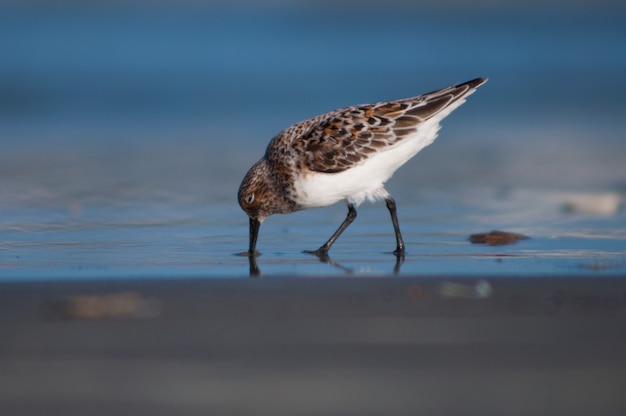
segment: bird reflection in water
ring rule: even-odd
[[[351,275],[355,274],[354,269],[345,266],[331,259],[328,253],[306,253],[311,254],[317,257],[321,263],[327,264],[336,268],[343,272],[347,275]],[[249,273],[250,277],[259,277],[263,275],[258,265],[257,260],[257,256],[246,256],[249,261]],[[401,266],[405,259],[404,254],[399,255],[395,255],[396,259],[393,269],[393,274],[395,275],[399,274]]]

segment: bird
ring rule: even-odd
[[[282,131],[269,142],[263,157],[250,168],[239,187],[238,203],[249,218],[249,249],[243,255],[255,257],[260,254],[256,249],[260,226],[269,215],[286,214],[301,210],[328,206],[342,200],[346,202],[348,210],[345,220],[325,243],[317,249],[304,252],[326,257],[332,245],[357,216],[356,209],[362,202],[384,200],[390,214],[396,241],[395,256],[404,256],[405,246],[398,222],[396,203],[383,186],[397,169],[434,141],[438,134],[441,121],[462,104],[478,87],[487,82],[488,78],[477,78],[472,80],[406,99],[345,107],[294,124]]]

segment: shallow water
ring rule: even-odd
[[[526,192],[522,201],[485,191],[479,197],[458,190],[423,192],[416,199],[397,197],[402,228],[407,248],[405,262],[399,266],[391,253],[395,243],[385,204],[361,206],[357,219],[331,249],[330,261],[324,262],[302,250],[318,248],[345,217],[345,208],[341,205],[269,218],[262,226],[258,248],[262,252],[257,264],[263,275],[327,276],[340,275],[368,276],[381,275],[458,275],[462,276],[623,274],[626,270],[626,229],[623,212],[607,215],[561,212],[558,203],[547,201],[544,193]],[[72,206],[62,209],[43,209],[6,215],[1,227],[3,236],[0,278],[48,278],[207,277],[230,277],[247,276],[250,269],[247,258],[234,255],[247,248],[247,218],[231,203],[176,203],[157,201],[151,204],[120,207]],[[471,245],[467,239],[470,234],[494,229],[519,232],[532,237],[509,246]]]
[[[0,70],[0,137],[0,279],[168,277],[236,277],[249,275],[248,259],[233,255],[247,248],[247,219],[235,202],[236,189],[249,166],[261,156],[269,139],[288,124],[344,105],[410,96],[482,75],[491,79],[444,123],[439,139],[398,172],[387,188],[396,199],[408,253],[403,264],[395,264],[393,231],[384,204],[361,206],[359,216],[332,249],[329,263],[301,252],[321,245],[345,218],[344,205],[268,218],[260,230],[258,267],[264,275],[328,276],[425,275],[499,276],[504,275],[609,275],[626,273],[626,215],[621,207],[626,187],[625,80],[623,10],[523,12],[500,9],[466,19],[462,10],[458,15],[428,10],[339,12],[319,24],[322,11],[296,8],[253,13],[232,9],[175,9],[171,6],[157,11],[117,10],[103,13],[82,9],[29,10],[6,8],[0,16],[0,54],[4,60]],[[497,229],[523,233],[531,238],[509,246],[493,247],[469,244],[468,235]]]

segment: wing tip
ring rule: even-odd
[[[475,89],[482,85],[488,81],[488,77],[480,77],[455,85],[455,88],[466,86],[467,86],[471,89]]]

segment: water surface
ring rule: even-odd
[[[408,253],[403,264],[397,269],[392,228],[384,204],[362,206],[357,220],[334,245],[329,264],[301,252],[321,245],[345,217],[345,205],[269,218],[261,228],[258,265],[264,275],[326,276],[419,275],[622,275],[626,269],[626,218],[621,206],[626,186],[625,102],[626,40],[622,9],[514,11],[503,9],[445,12],[417,8],[328,12],[310,7],[256,10],[164,7],[160,9],[5,8],[0,15],[0,234],[0,278],[240,277],[249,274],[248,259],[233,255],[247,248],[247,219],[234,200],[240,179],[276,133],[293,122],[345,105],[411,96],[483,75],[491,79],[445,122],[439,139],[399,171],[387,187],[396,199]],[[514,245],[497,247],[470,245],[468,235],[497,229],[522,233],[532,237]]]

